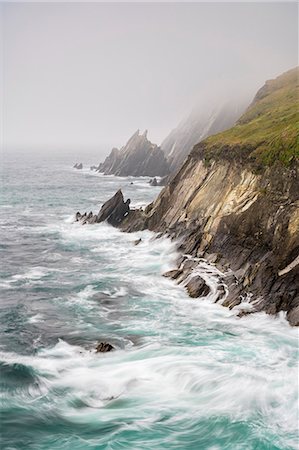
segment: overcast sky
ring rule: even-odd
[[[4,147],[10,149],[35,149],[41,152],[49,149],[70,151],[74,148],[87,151],[97,148],[107,151],[113,146],[121,146],[137,128],[149,130],[149,138],[158,145],[201,98],[222,97],[223,93],[232,98],[251,97],[263,82],[297,65],[297,46],[298,19],[296,3],[82,3],[1,3],[2,63],[2,127]]]

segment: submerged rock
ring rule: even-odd
[[[299,304],[298,306],[289,311],[287,315],[287,318],[289,322],[292,326],[299,326]]]
[[[102,352],[100,353],[109,352],[116,349],[110,344],[106,342],[100,342],[96,347],[96,353]]]
[[[207,285],[203,278],[198,275],[197,275],[193,277],[192,277],[190,281],[187,283],[186,287],[189,295],[194,298],[200,297],[204,297],[208,295],[210,291],[210,289]]]

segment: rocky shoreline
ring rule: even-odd
[[[265,84],[258,92],[251,105],[233,128],[215,135],[196,145],[180,169],[168,182],[155,201],[142,210],[132,210],[120,191],[104,205],[98,215],[78,216],[82,223],[95,223],[104,220],[126,232],[133,232],[147,229],[175,239],[182,254],[189,255],[187,261],[180,260],[176,269],[166,275],[178,282],[186,283],[186,289],[192,297],[205,295],[208,291],[199,276],[188,286],[190,271],[194,271],[194,262],[203,259],[214,265],[224,274],[230,274],[225,281],[228,291],[218,300],[231,309],[241,304],[244,299],[251,304],[250,313],[262,311],[274,315],[284,310],[290,325],[299,326],[299,158],[297,137],[298,111],[296,99],[298,92],[298,69],[296,68]]]

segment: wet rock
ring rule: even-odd
[[[84,220],[82,217],[81,220],[83,225],[87,223],[91,223],[91,221],[93,218],[93,214],[94,213],[90,212],[86,215],[85,214]]]
[[[192,269],[198,265],[198,264],[195,260],[191,259],[187,259],[183,264],[183,270],[186,271],[191,272]]]
[[[73,167],[73,168],[81,170],[82,168],[83,170],[83,164],[81,163],[76,163]]]
[[[245,316],[249,315],[255,312],[254,310],[240,310],[238,314],[237,313],[237,317],[241,318]]]
[[[139,245],[142,241],[142,239],[140,238],[136,240],[135,239],[134,244],[135,246]]]
[[[226,295],[226,291],[225,286],[221,284],[217,288],[217,297],[215,301],[216,302],[217,302],[223,299]]]
[[[154,177],[154,178],[150,180],[149,184],[152,186],[158,186],[158,182],[156,177]]]
[[[229,292],[226,298],[222,303],[222,306],[227,307],[230,309],[231,309],[235,306],[239,305],[241,303],[242,299],[241,297],[242,287],[241,285],[236,284],[234,285],[229,286]]]
[[[121,190],[118,190],[114,196],[105,203],[103,205],[97,217],[97,223],[102,222],[106,220],[113,226],[118,226],[128,214],[130,211],[130,198],[124,203],[124,198]]]
[[[112,346],[112,345],[106,342],[100,342],[96,347],[96,353],[102,353],[109,352],[116,349]]]
[[[219,261],[220,257],[218,254],[214,253],[210,254],[209,253],[206,257],[207,261],[210,263],[215,264]]]
[[[180,255],[177,260],[177,264],[179,268],[181,265],[187,258],[185,255]]]
[[[208,295],[210,291],[210,289],[207,285],[203,278],[198,275],[195,276],[190,279],[186,286],[189,296],[195,298],[200,297],[204,297]]]
[[[295,326],[299,326],[299,306],[298,306],[294,308],[287,313],[287,320],[289,321],[290,325]]]
[[[178,269],[175,269],[168,271],[164,273],[163,274],[164,277],[168,278],[177,279],[183,272],[182,270]]]
[[[82,217],[80,212],[78,211],[76,214],[75,218],[77,222],[78,221],[81,220],[81,216]]]

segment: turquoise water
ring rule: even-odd
[[[225,449],[232,450],[297,449],[298,352],[297,347],[298,331],[289,327],[283,316],[275,318],[260,314],[237,319],[236,313],[213,303],[213,289],[217,282],[217,270],[201,264],[212,290],[210,298],[191,300],[182,288],[160,275],[173,267],[177,256],[175,244],[164,238],[158,240],[149,232],[125,234],[104,224],[82,226],[72,221],[75,211],[95,210],[120,187],[137,207],[149,203],[158,193],[161,188],[148,186],[148,179],[131,179],[94,175],[87,170],[79,171],[71,169],[72,160],[65,162],[10,160],[6,159],[1,171],[1,304],[0,309],[1,331],[1,449],[79,450],[120,449]],[[106,354],[95,354],[96,342],[106,339],[116,347],[116,351]],[[137,246],[132,242],[140,237],[143,241]]]

